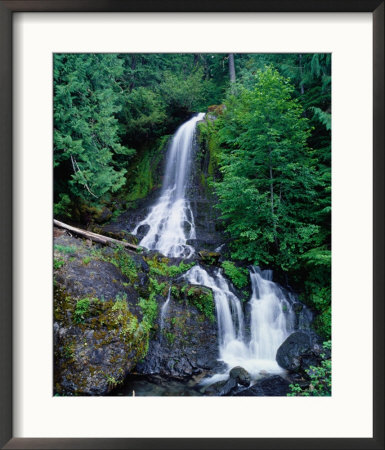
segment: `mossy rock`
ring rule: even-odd
[[[202,250],[198,253],[203,263],[205,263],[211,265],[216,265],[218,264],[221,257],[221,253],[206,250]]]
[[[61,395],[105,395],[115,388],[147,353],[148,347],[148,331],[141,327],[139,320],[128,308],[127,302],[124,298],[102,302],[97,299],[91,299],[89,310],[81,323],[75,322],[73,313],[77,300],[59,290],[57,296],[57,302],[63,302],[68,309],[67,313],[63,315],[57,314],[56,309],[60,309],[61,304],[55,304],[54,348],[55,378],[55,392]]]

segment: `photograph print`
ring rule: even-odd
[[[331,53],[212,53],[57,53],[53,55],[54,110],[53,173],[54,196],[53,215],[53,396],[331,396]]]

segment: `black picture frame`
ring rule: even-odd
[[[165,449],[201,450],[206,449],[313,449],[384,449],[384,228],[384,62],[384,0],[183,0],[0,0],[0,208],[0,401],[0,445],[6,449]],[[373,287],[373,339],[374,345],[373,438],[247,438],[241,439],[225,438],[118,438],[14,438],[12,428],[13,411],[12,402],[12,257],[12,238],[17,239],[12,232],[12,24],[14,12],[124,12],[369,12],[373,14],[373,80],[374,84],[373,107],[373,180],[373,224]]]

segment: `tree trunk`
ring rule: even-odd
[[[135,77],[134,72],[136,68],[136,56],[134,53],[132,56],[131,65],[131,69],[133,72],[131,76],[131,81],[129,87],[129,91],[132,92],[133,88],[134,90],[135,82]]]
[[[137,250],[141,248],[141,247],[130,243],[111,238],[95,233],[74,227],[54,219],[54,225],[60,228],[62,228],[72,232],[80,236],[91,240],[98,243],[105,245],[111,245],[109,244],[117,245],[121,245],[132,250]]]
[[[235,54],[231,53],[228,55],[229,69],[230,83],[235,83],[236,79],[235,64],[234,59],[234,55]]]
[[[304,85],[302,81],[303,81],[303,76],[302,59],[302,54],[299,54],[299,62],[300,80],[300,91],[302,96],[304,93]]]

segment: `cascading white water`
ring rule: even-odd
[[[149,230],[140,242],[140,246],[153,250],[157,250],[167,256],[189,258],[194,252],[194,248],[186,243],[188,239],[196,238],[194,219],[190,204],[186,197],[186,189],[188,184],[191,167],[191,156],[193,145],[193,139],[197,122],[203,119],[204,113],[199,114],[181,125],[174,135],[168,151],[166,170],[160,197],[146,218],[138,224],[131,233],[136,235],[140,226],[149,225]]]
[[[275,359],[277,351],[280,345],[293,330],[294,316],[290,304],[285,297],[281,289],[270,278],[271,273],[267,271],[263,273],[253,267],[250,274],[252,289],[252,295],[249,303],[251,308],[250,319],[250,337],[245,336],[244,327],[244,317],[240,301],[231,291],[229,285],[218,269],[211,277],[201,266],[195,266],[186,273],[185,278],[192,284],[203,285],[212,289],[214,297],[218,324],[219,352],[220,360],[226,363],[228,370],[236,366],[243,366],[252,376],[257,377],[263,370],[273,374],[282,372]],[[221,378],[225,378],[226,374],[222,376],[211,378],[211,382],[217,381]]]
[[[160,325],[161,331],[164,327],[164,323],[171,296],[171,286],[169,289],[167,298],[164,304],[162,305],[160,317]]]
[[[217,316],[220,351],[224,349],[234,341],[242,342],[244,334],[244,319],[241,305],[239,299],[231,292],[228,284],[219,270],[215,274],[215,278],[210,276],[201,266],[195,266],[186,273],[185,278],[192,284],[202,285],[212,289],[214,298]]]
[[[294,316],[291,306],[279,286],[273,282],[269,271],[262,272],[254,268],[250,272],[252,295],[249,302],[250,310],[250,321],[249,334],[245,329],[245,320],[241,302],[231,290],[229,285],[219,268],[211,275],[197,264],[184,275],[191,284],[202,285],[212,289],[215,303],[218,326],[219,352],[219,359],[225,362],[228,369],[227,373],[212,377],[209,383],[227,377],[228,371],[235,366],[243,366],[255,379],[263,370],[273,374],[282,372],[275,359],[278,347],[293,330]],[[203,119],[204,114],[200,113],[182,125],[175,134],[168,151],[165,177],[160,197],[146,218],[137,225],[133,231],[135,235],[141,225],[149,225],[149,230],[139,244],[148,249],[157,250],[167,256],[189,258],[195,253],[194,247],[187,245],[187,240],[196,238],[194,218],[186,193],[190,174],[194,133],[197,122]],[[170,299],[170,291],[161,311],[161,329],[163,326]]]
[[[252,294],[250,302],[251,308],[250,331],[251,331],[250,348],[250,353],[260,360],[274,360],[278,349],[281,344],[292,331],[295,317],[290,304],[287,300],[278,286],[272,282],[271,271],[264,271],[264,274],[254,268],[250,273],[252,288]]]

